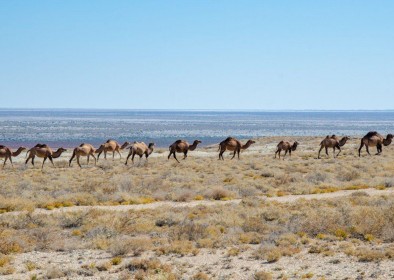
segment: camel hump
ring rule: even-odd
[[[112,141],[112,139],[109,139],[105,142],[108,143]]]
[[[85,145],[85,143],[83,143],[78,146],[81,147]]]
[[[36,144],[35,147],[40,148],[45,148],[49,146],[45,144],[44,144]]]
[[[375,131],[370,131],[372,132],[368,132],[366,136],[366,137],[370,138],[368,137],[376,136],[378,133]]]
[[[178,144],[184,141],[182,140],[178,140],[174,142],[174,144]]]
[[[3,149],[7,147],[3,145],[0,145],[0,149]]]
[[[279,146],[283,144],[284,143],[283,139],[282,142],[281,140],[277,146]]]
[[[229,142],[230,141],[235,139],[232,137],[228,137],[223,141],[225,142]]]
[[[334,139],[336,138],[336,135],[334,134],[330,137]]]

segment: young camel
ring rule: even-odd
[[[382,145],[387,146],[391,144],[393,138],[393,134],[388,134],[385,140],[382,135],[381,135],[375,131],[373,131],[368,133],[361,139],[361,143],[358,151],[359,153],[359,158],[361,155],[361,149],[362,149],[364,145],[368,154],[371,155],[369,151],[369,147],[373,147],[376,146],[377,148],[377,154],[375,155],[380,155],[382,151]]]
[[[107,152],[112,152],[113,154],[113,160],[116,152],[121,156],[120,150],[122,150],[131,144],[129,142],[125,142],[121,147],[118,142],[114,140],[109,139],[96,150],[95,153],[98,153],[97,160],[98,161],[100,156],[103,151],[104,153],[104,158],[106,159]]]
[[[334,158],[338,156],[341,152],[341,147],[345,145],[346,143],[350,138],[347,136],[346,136],[339,140],[339,139],[337,136],[333,135],[330,137],[331,136],[326,136],[326,137],[320,144],[320,149],[318,153],[318,159],[320,159],[320,154],[323,148],[325,148],[326,155],[328,156],[328,148],[333,148],[333,152]],[[339,151],[337,155],[335,154],[335,150],[338,149]]]
[[[93,157],[95,161],[95,166],[97,162],[97,160],[95,156],[94,157],[95,149],[91,144],[82,143],[79,147],[76,147],[73,152],[72,156],[69,161],[69,165],[71,168],[71,163],[74,158],[76,157],[77,161],[77,165],[78,164],[80,168],[82,168],[79,160],[81,156],[86,156],[87,158],[87,164],[89,164],[89,160],[91,155]]]
[[[283,161],[288,151],[291,158],[291,152],[296,150],[297,147],[299,143],[296,141],[292,144],[286,141],[281,141],[277,146],[277,150],[275,153],[275,159],[278,153],[279,155],[279,160],[280,158],[282,149],[283,151],[284,149],[285,153],[283,157]]]
[[[27,149],[24,147],[19,147],[16,152],[12,152],[10,148],[6,147],[7,146],[0,145],[0,158],[4,158],[4,162],[3,167],[4,167],[8,159],[13,167],[12,157],[16,157],[23,151]]]
[[[54,165],[53,160],[51,159],[60,157],[62,153],[66,151],[67,150],[63,148],[59,148],[55,153],[48,145],[44,144],[37,144],[37,145],[29,150],[28,149],[27,155],[28,153],[28,157],[25,162],[26,165],[30,159],[32,164],[34,167],[34,160],[36,156],[42,158],[43,158],[42,169],[43,167],[45,162],[48,157],[54,167]]]
[[[238,160],[240,157],[240,151],[243,150],[247,149],[249,146],[255,143],[255,141],[251,140],[249,140],[245,143],[247,144],[242,145],[240,141],[232,137],[228,137],[223,141],[219,143],[219,152],[220,150],[219,157],[219,161],[220,159],[224,160],[223,155],[223,154],[226,150],[233,151],[234,151],[232,159],[234,158],[237,153],[238,156]]]
[[[127,165],[129,157],[132,156],[132,163],[134,163],[134,158],[136,154],[139,155],[141,161],[142,156],[145,155],[146,159],[147,159],[154,149],[154,143],[149,143],[149,146],[148,146],[143,142],[135,142],[131,145],[129,153],[126,160],[125,165]]]
[[[179,161],[176,157],[176,153],[182,153],[184,154],[184,158],[182,159],[186,159],[188,151],[194,151],[196,148],[198,144],[203,143],[199,140],[195,140],[191,146],[187,141],[182,140],[178,140],[173,143],[173,144],[169,146],[169,151],[168,160],[173,154],[173,156],[178,163],[179,163]]]

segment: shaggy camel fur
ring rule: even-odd
[[[297,147],[299,143],[296,141],[292,144],[286,141],[281,141],[277,146],[277,150],[275,153],[275,159],[278,153],[279,155],[279,160],[280,158],[282,149],[283,151],[284,149],[285,153],[283,157],[283,161],[288,151],[291,158],[291,152],[296,150]]]
[[[34,160],[36,156],[42,158],[43,158],[42,169],[43,167],[45,162],[48,157],[54,167],[54,165],[53,160],[51,159],[60,157],[62,153],[66,151],[67,150],[63,148],[59,148],[55,153],[48,145],[44,144],[37,144],[37,145],[29,150],[28,149],[27,155],[28,153],[28,157],[25,162],[26,165],[30,159],[32,164],[34,167]]]
[[[173,156],[178,163],[179,163],[179,161],[176,157],[176,153],[182,153],[184,154],[184,158],[182,159],[186,159],[188,151],[192,151],[195,150],[198,144],[203,143],[199,140],[195,140],[191,146],[187,141],[182,140],[178,140],[173,143],[173,144],[169,146],[169,151],[168,160],[173,154]]]
[[[113,160],[116,152],[121,156],[120,150],[122,150],[131,144],[129,142],[125,142],[121,147],[118,142],[114,140],[109,139],[96,150],[95,153],[98,153],[97,160],[98,161],[100,156],[103,151],[104,153],[104,158],[106,159],[107,152],[112,152],[113,154]]]
[[[89,159],[91,155],[93,157],[95,161],[95,166],[97,162],[97,160],[95,156],[94,157],[95,149],[91,144],[82,143],[79,147],[76,147],[73,151],[72,157],[70,158],[69,162],[69,166],[71,166],[72,159],[73,160],[76,156],[77,161],[77,165],[78,164],[80,168],[82,168],[79,160],[81,156],[86,156],[87,158],[87,164],[89,164]]]
[[[366,151],[370,156],[369,147],[373,147],[376,146],[377,148],[377,154],[375,155],[380,155],[382,151],[382,145],[387,146],[391,144],[393,138],[393,134],[388,134],[385,140],[382,135],[381,135],[375,131],[373,131],[368,133],[361,139],[361,143],[358,151],[359,153],[359,158],[361,155],[361,151],[364,145],[366,147]]]
[[[339,139],[337,136],[333,135],[330,137],[331,136],[326,136],[326,137],[320,144],[320,149],[318,153],[318,159],[320,159],[320,154],[323,148],[325,148],[326,155],[328,156],[328,148],[333,148],[333,154],[334,158],[338,156],[341,152],[341,147],[345,145],[346,143],[350,138],[347,136],[346,136],[339,140]],[[337,155],[335,153],[335,149],[338,149],[339,151]]]
[[[12,157],[16,157],[23,151],[27,149],[24,147],[20,147],[16,150],[18,151],[12,152],[12,150],[6,146],[0,145],[0,158],[4,158],[4,162],[3,167],[4,167],[8,159],[13,167]]]
[[[134,158],[136,154],[139,155],[140,159],[141,159],[144,154],[146,158],[147,159],[154,149],[154,143],[149,143],[149,146],[148,146],[143,142],[135,142],[131,145],[129,153],[126,160],[125,165],[127,165],[129,157],[132,156],[132,161],[134,164]]]
[[[220,150],[219,157],[219,161],[220,159],[224,160],[223,155],[223,154],[226,150],[233,151],[234,151],[232,159],[234,158],[237,153],[238,156],[238,160],[240,157],[240,151],[243,150],[247,149],[249,146],[255,143],[255,141],[251,140],[249,140],[245,143],[247,144],[242,145],[240,141],[232,137],[228,137],[223,141],[219,143],[219,152]]]

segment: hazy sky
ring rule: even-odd
[[[394,1],[327,0],[323,1],[265,1],[193,0],[183,1],[10,1],[2,0],[0,4],[0,107],[47,108],[110,108],[141,109],[257,109],[261,110],[296,109],[394,109]]]

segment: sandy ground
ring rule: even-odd
[[[207,200],[184,202],[177,202],[167,201],[155,202],[147,204],[129,205],[103,206],[77,206],[58,208],[52,210],[42,209],[36,209],[30,214],[53,214],[74,212],[95,210],[108,211],[119,211],[123,212],[132,210],[133,211],[152,209],[159,209],[164,207],[177,208],[203,206],[229,205],[242,203],[242,199],[232,199],[234,200],[222,201],[205,201]],[[355,190],[345,190],[329,193],[302,195],[288,195],[277,197],[256,197],[259,199],[266,201],[273,201],[281,203],[290,203],[302,199],[310,200],[313,199],[327,199],[343,197],[351,195],[355,193],[363,193],[371,196],[382,195],[394,195],[394,189],[379,190],[370,188],[371,189]],[[25,214],[30,212],[24,211],[16,211],[14,212],[7,212],[0,215],[12,215]]]

